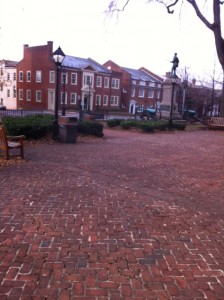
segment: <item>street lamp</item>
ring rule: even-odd
[[[55,51],[54,51],[52,55],[56,66],[56,83],[55,102],[54,114],[53,127],[53,134],[52,138],[56,140],[57,138],[58,140],[58,131],[59,133],[58,126],[58,110],[59,92],[59,88],[60,72],[60,68],[64,58],[65,58],[65,55],[59,46],[58,49]]]
[[[175,89],[175,85],[178,79],[177,75],[173,74],[175,75],[171,75],[170,77],[172,85],[171,103],[170,109],[169,124],[169,130],[172,130],[173,114],[174,99]]]

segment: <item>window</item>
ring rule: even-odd
[[[119,100],[118,96],[111,96],[110,99],[110,105],[113,106],[118,106],[118,98]]]
[[[10,89],[7,89],[7,96],[9,99],[10,95]]]
[[[111,87],[115,89],[119,89],[119,79],[113,78],[112,77]]]
[[[71,73],[71,84],[73,85],[77,85],[77,74],[75,73]]]
[[[144,89],[140,87],[139,90],[138,96],[140,97],[144,97],[144,94],[145,90]]]
[[[142,81],[141,82],[140,80],[139,85],[145,86],[146,84],[146,82]]]
[[[16,81],[16,72],[14,72],[13,75],[13,81]]]
[[[19,82],[23,82],[23,71],[19,71]]]
[[[27,82],[31,82],[31,71],[27,71]]]
[[[75,93],[71,93],[70,96],[70,104],[76,104],[77,100],[77,94]]]
[[[54,105],[55,99],[55,95],[53,91],[49,91],[49,103],[52,105]]]
[[[91,85],[93,81],[91,76],[89,75],[84,75],[84,84],[87,85]]]
[[[49,82],[51,83],[55,83],[55,71],[51,71],[53,70],[49,71]]]
[[[103,98],[103,106],[107,106],[108,104],[108,95],[104,95]]]
[[[96,105],[99,106],[100,106],[101,102],[101,95],[96,95]]]
[[[16,90],[14,86],[13,91],[13,98],[16,98]]]
[[[66,92],[62,92],[61,95],[61,104],[64,104],[62,103],[67,104],[67,93]]]
[[[42,75],[41,71],[36,71],[36,82],[41,82],[41,76],[42,78],[41,74]]]
[[[7,79],[9,82],[10,78],[10,73],[7,73]]]
[[[102,87],[102,77],[101,76],[97,76],[96,83],[97,88],[98,87]]]
[[[154,98],[154,90],[152,89],[151,88],[148,92],[148,98]]]
[[[26,99],[27,101],[31,101],[31,90],[27,90],[26,93]]]
[[[151,87],[155,87],[155,82],[150,82],[149,85]]]
[[[41,91],[37,90],[36,93],[36,102],[41,102]]]
[[[127,93],[127,88],[125,87],[123,87],[123,93]]]
[[[109,78],[108,77],[104,77],[104,88],[109,88]]]
[[[135,95],[135,89],[136,88],[132,87],[131,96],[134,97]]]
[[[23,90],[21,88],[19,91],[19,100],[21,100],[22,102],[23,98]]]
[[[63,72],[61,75],[61,83],[63,84],[67,84],[67,73]]]

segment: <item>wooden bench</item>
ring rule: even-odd
[[[9,156],[20,156],[23,160],[24,158],[23,142],[25,138],[25,136],[24,135],[16,136],[7,136],[5,131],[4,127],[0,127],[0,150],[1,150],[5,153],[5,157],[7,160],[11,157]],[[15,153],[14,149],[15,151],[16,149],[16,155]],[[19,155],[18,153],[19,150]]]
[[[224,128],[224,118],[220,117],[211,117],[211,118],[208,122],[208,127],[209,129],[216,128]]]

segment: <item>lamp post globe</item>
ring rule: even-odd
[[[61,48],[59,46],[58,49],[52,53],[52,56],[56,66],[56,80],[55,99],[54,113],[53,128],[53,134],[52,138],[56,140],[57,138],[58,140],[58,131],[59,133],[58,126],[58,111],[59,93],[59,83],[60,77],[59,79],[60,71],[59,73],[61,65],[65,57],[65,55]]]

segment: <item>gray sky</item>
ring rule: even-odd
[[[37,1],[29,0],[8,0],[1,3],[1,8],[0,31],[0,59],[22,60],[23,54],[23,45],[28,44],[32,46],[43,45],[50,41],[54,41],[54,50],[60,45],[65,54],[87,58],[91,58],[102,64],[110,59],[121,66],[135,68],[145,67],[159,75],[163,75],[171,69],[171,62],[174,52],[177,52],[180,60],[179,73],[186,67],[191,76],[203,78],[213,73],[215,61],[217,73],[221,70],[217,60],[213,35],[199,20],[190,6],[186,3],[181,12],[177,9],[173,15],[169,15],[164,6],[156,4],[146,4],[144,0],[132,0],[124,12],[117,16],[107,17],[104,12],[108,6],[109,0],[41,0]]]

